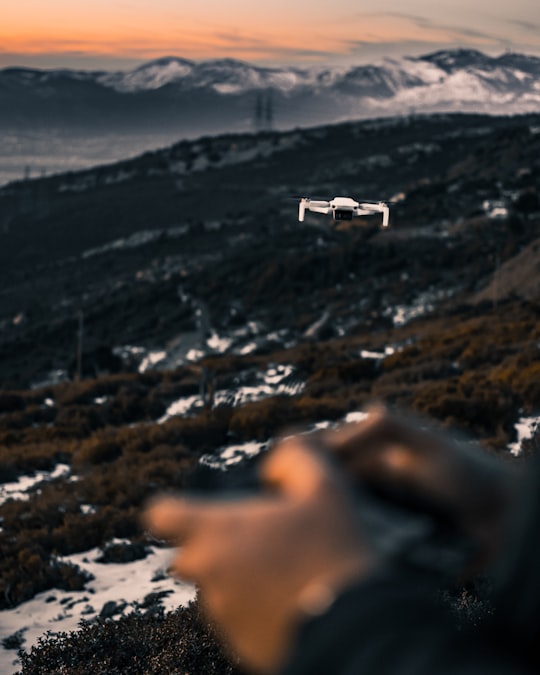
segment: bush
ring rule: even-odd
[[[97,557],[97,562],[106,564],[109,563],[125,563],[146,558],[150,550],[141,543],[109,543],[102,549],[102,553],[98,559]]]
[[[106,673],[110,675],[130,675],[178,673],[185,675],[240,675],[237,658],[227,658],[219,645],[216,631],[201,614],[198,602],[192,602],[186,607],[167,614],[155,607],[144,613],[138,611],[114,621],[107,619],[98,619],[92,623],[83,623],[79,631],[48,636],[40,639],[37,646],[32,647],[29,653],[19,652],[22,665],[21,675],[41,675],[45,673],[57,675],[92,675],[96,673]]]
[[[537,359],[538,311],[534,305],[512,303],[505,306],[504,318],[489,306],[481,310],[455,309],[450,322],[447,315],[367,335],[358,334],[322,343],[301,343],[289,349],[281,348],[269,355],[213,355],[202,362],[215,376],[218,387],[235,387],[238,379],[246,385],[271,363],[287,363],[295,365],[295,375],[308,382],[303,393],[293,397],[277,396],[235,407],[225,405],[188,417],[176,417],[163,424],[150,423],[155,412],[181,394],[197,391],[201,364],[184,366],[168,373],[116,375],[53,386],[46,389],[14,392],[4,399],[13,410],[0,415],[0,480],[10,480],[38,469],[50,470],[59,462],[71,464],[78,481],[60,479],[33,492],[27,502],[8,501],[0,506],[0,587],[9,591],[0,598],[9,607],[58,582],[50,564],[55,555],[67,555],[107,544],[115,536],[145,544],[139,520],[141,506],[155,491],[186,487],[202,453],[212,453],[230,443],[256,439],[264,442],[290,425],[334,420],[374,399],[416,409],[479,436],[495,448],[504,448],[514,435],[514,425],[521,414],[534,414],[540,406],[540,366]],[[382,351],[385,345],[397,343],[410,345],[379,362],[358,358],[361,348]],[[13,563],[21,553],[24,563],[19,569]],[[108,396],[106,401],[95,405],[95,396]],[[83,504],[93,505],[89,512],[80,510]],[[54,405],[44,405],[44,398],[52,398]],[[462,355],[467,368],[459,362]]]
[[[92,577],[76,566],[48,557],[40,546],[30,544],[24,547],[20,547],[16,556],[10,558],[10,566],[1,570],[0,579],[4,591],[0,596],[0,609],[6,609],[30,599],[38,593],[54,588],[58,588],[66,590],[82,590],[86,582]]]
[[[12,392],[0,392],[0,412],[11,412],[24,409],[25,405],[25,401],[23,397],[19,394]]]
[[[74,464],[79,466],[90,465],[94,465],[111,462],[118,458],[122,453],[122,448],[120,444],[113,440],[102,439],[104,440],[96,440],[93,444],[87,443],[76,452],[73,458]]]

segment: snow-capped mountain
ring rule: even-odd
[[[540,110],[540,57],[509,53],[494,58],[475,50],[438,51],[416,58],[387,59],[378,64],[352,67],[267,68],[232,59],[197,62],[174,57],[161,58],[126,72],[43,70],[8,68],[0,71],[0,126],[4,128],[47,127],[70,129],[170,129],[186,136],[252,128],[257,98],[271,99],[272,121],[277,128],[283,128],[374,116],[422,112],[456,111],[513,114]]]
[[[156,89],[170,84],[183,89],[195,89],[210,88],[221,94],[240,94],[251,90],[273,88],[279,91],[288,92],[296,88],[316,85],[317,72],[291,68],[263,68],[233,59],[214,60],[197,63],[173,57],[166,57],[143,65],[131,72],[117,72],[98,76],[97,81],[120,92],[137,92]]]
[[[496,90],[518,89],[524,90],[540,81],[540,58],[510,53],[494,58],[474,50],[437,51],[419,58],[387,59],[382,64],[345,68],[263,68],[233,59],[214,60],[198,63],[174,57],[166,57],[143,65],[132,71],[101,74],[94,74],[94,80],[121,93],[132,93],[158,89],[167,85],[173,85],[184,89],[210,88],[221,94],[239,94],[253,90],[270,88],[282,93],[289,93],[303,89],[311,89],[322,93],[332,88],[364,97],[368,95],[383,97],[394,94],[403,89],[449,83],[451,76],[463,71],[473,78],[486,83]]]

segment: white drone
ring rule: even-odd
[[[348,197],[336,197],[331,200],[318,200],[305,197],[300,199],[299,207],[298,220],[303,223],[306,209],[312,212],[327,214],[331,213],[334,220],[339,221],[351,220],[355,217],[379,213],[383,213],[382,227],[386,229],[389,225],[389,207],[387,203],[380,201],[364,201],[360,202]]]

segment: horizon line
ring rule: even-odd
[[[358,63],[349,58],[347,63],[315,61],[308,63],[295,63],[293,58],[290,62],[270,63],[268,59],[255,59],[251,60],[227,56],[210,57],[197,59],[171,54],[166,54],[152,58],[139,58],[113,57],[100,54],[80,54],[74,55],[74,59],[91,59],[114,60],[125,63],[124,67],[116,66],[112,64],[108,68],[87,66],[68,65],[48,66],[38,65],[34,66],[15,63],[6,65],[0,65],[0,70],[16,69],[25,70],[57,71],[68,70],[93,72],[98,71],[109,70],[124,71],[135,70],[146,65],[163,61],[181,61],[195,65],[204,63],[219,62],[227,62],[240,63],[270,70],[274,69],[291,68],[301,69],[312,68],[326,68],[330,69],[348,67],[355,67],[355,65],[373,64],[390,60],[407,59],[415,60],[445,52],[475,52],[491,58],[500,58],[506,55],[516,55],[536,58],[540,58],[540,51],[536,53],[532,51],[518,51],[511,48],[492,50],[480,49],[476,47],[450,47],[432,48],[418,54],[405,53],[388,56],[376,56],[369,60],[363,59],[357,59]],[[63,58],[61,53],[40,55],[47,58]],[[38,56],[35,54],[21,55],[22,58]],[[0,51],[0,61],[3,55]]]

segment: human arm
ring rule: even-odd
[[[310,446],[308,439],[298,437],[281,442],[270,454],[261,471],[261,480],[265,490],[261,495],[241,500],[216,500],[169,497],[160,498],[148,507],[145,517],[146,524],[155,535],[167,539],[179,547],[172,564],[173,574],[197,583],[207,613],[221,628],[228,643],[248,666],[259,672],[276,672],[286,660],[292,648],[297,628],[310,613],[324,610],[343,588],[370,573],[375,564],[375,553],[366,540],[345,480],[329,459]]]

